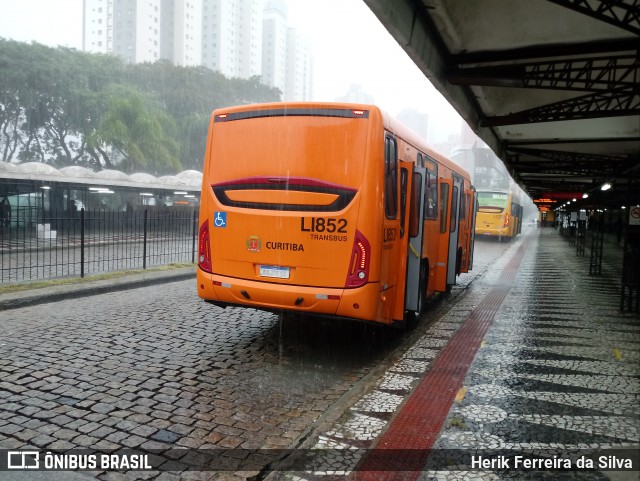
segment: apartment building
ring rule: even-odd
[[[130,63],[153,62],[164,58],[177,65],[203,65],[228,77],[248,78],[254,76],[261,76],[263,84],[280,89],[283,100],[310,100],[312,91],[312,57],[309,45],[301,35],[287,24],[287,5],[285,0],[84,0],[83,50],[93,52],[115,54]]]
[[[284,0],[269,0],[264,8],[263,19],[262,58],[262,82],[266,85],[277,88],[284,93],[285,89],[287,70],[287,35],[288,31],[287,20],[287,7]]]
[[[96,53],[113,53],[113,6],[114,0],[84,0],[83,5],[83,50]]]
[[[262,22],[263,0],[202,0],[202,65],[214,70],[218,70],[226,76],[248,78],[262,73]]]
[[[288,28],[287,34],[286,65],[286,73],[285,86],[283,94],[283,100],[291,101],[302,100],[310,100],[312,93],[312,61],[310,47],[308,42],[295,28]]]
[[[152,62],[165,58],[178,65],[199,65],[201,60],[200,46],[201,30],[201,0],[84,0],[83,50],[98,53],[109,53],[119,56],[129,63]]]
[[[200,65],[202,56],[201,52],[202,22],[202,0],[162,0],[161,11],[161,36],[160,40],[161,50],[160,55],[162,59],[166,59],[177,65],[188,66]]]

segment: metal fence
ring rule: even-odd
[[[26,220],[0,226],[0,283],[5,283],[71,276],[80,276],[118,270],[165,265],[171,263],[194,263],[196,253],[197,211],[193,209],[185,210],[165,210],[153,209],[128,212],[120,211],[82,211],[71,213],[48,213],[36,221]]]

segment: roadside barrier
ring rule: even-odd
[[[10,225],[0,227],[0,284],[72,276],[81,276],[118,270],[142,268],[177,263],[195,263],[195,256],[198,212],[194,209],[150,209],[131,211],[88,211],[82,210],[72,213],[62,213],[48,212],[37,220],[18,219]]]

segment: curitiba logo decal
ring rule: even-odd
[[[260,238],[260,237],[253,235],[248,238],[246,242],[247,250],[250,252],[258,252],[261,250],[262,242]]]

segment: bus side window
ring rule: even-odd
[[[456,214],[458,206],[458,187],[454,185],[453,190],[453,191],[451,211],[450,232],[455,232],[457,227],[455,220],[456,218]]]
[[[418,173],[414,173],[412,183],[412,194],[410,210],[409,231],[409,236],[414,239],[420,232],[419,218],[420,210],[420,201],[421,187],[420,183],[422,180],[422,176]]]
[[[432,158],[425,154],[422,154],[422,162],[427,170],[425,181],[425,197],[424,202],[425,202],[423,215],[424,219],[438,219],[438,165],[435,159]]]
[[[448,204],[449,184],[442,184],[440,192],[440,233],[445,233],[446,229],[448,209]]]
[[[400,225],[401,239],[404,235],[404,230],[406,215],[407,187],[408,189],[408,172],[406,168],[401,168],[401,196]]]
[[[397,148],[395,139],[386,136],[385,141],[385,214],[388,219],[397,219],[398,178],[397,180]]]
[[[466,213],[467,197],[463,192],[460,198],[460,209],[459,220],[460,224],[466,217]]]
[[[438,213],[438,208],[437,177],[429,171],[427,171],[425,182],[426,193],[424,201],[425,203],[423,215],[425,219],[437,219]]]

